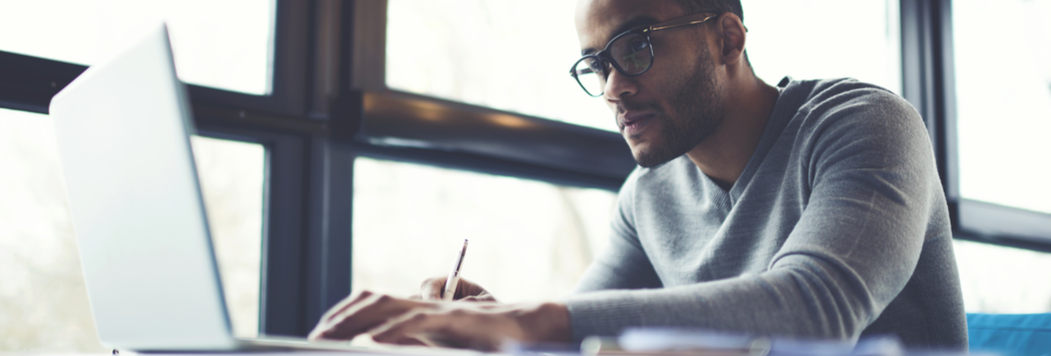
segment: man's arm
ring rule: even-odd
[[[495,298],[481,287],[462,279],[452,303],[439,301],[445,282],[444,276],[426,280],[421,286],[421,295],[406,299],[366,292],[347,298],[328,310],[310,334],[310,339],[350,340],[361,334],[370,334],[376,341],[397,344],[464,347],[485,350],[496,350],[505,339],[512,339],[522,342],[570,342],[572,335],[568,310],[564,303],[508,304],[484,303],[495,302]],[[660,281],[637,239],[632,222],[631,201],[634,190],[634,172],[627,180],[620,193],[617,212],[613,220],[610,244],[591,265],[578,285],[577,292],[611,289],[659,288]],[[467,303],[458,301],[484,301],[479,303]]]
[[[637,168],[626,180],[618,195],[617,207],[611,220],[611,232],[608,246],[597,254],[595,259],[590,265],[576,286],[575,293],[581,293],[601,290],[618,289],[637,289],[658,288],[662,287],[661,282],[640,243],[634,225],[634,214],[632,210],[637,176],[641,171]]]
[[[498,349],[504,340],[513,339],[522,342],[570,342],[572,335],[568,310],[564,303],[496,304],[492,295],[479,286],[466,280],[461,280],[454,298],[459,302],[441,302],[440,297],[446,278],[436,277],[422,282],[420,295],[406,299],[368,292],[349,297],[329,309],[310,334],[309,339],[349,340],[361,334],[370,334],[377,342],[410,345],[446,346],[479,349],[489,351]],[[612,223],[613,231],[609,245],[589,268],[578,285],[577,292],[607,289],[659,288],[660,282],[635,236],[630,209],[634,183],[633,173],[621,191],[617,212]]]
[[[931,209],[939,208],[932,205],[931,193],[939,187],[931,147],[921,120],[903,100],[885,94],[864,96],[828,112],[813,132],[818,134],[813,150],[811,190],[804,212],[765,273],[660,290],[595,292],[573,296],[567,303],[576,339],[592,334],[615,335],[626,327],[651,325],[692,327],[765,334],[848,339],[856,338],[902,290],[911,276],[919,258]]]
[[[503,304],[480,302],[446,302],[399,298],[365,291],[345,299],[327,311],[307,338],[311,339],[350,340],[359,335],[368,334],[377,342],[393,344],[466,348],[488,351],[499,350],[504,342],[509,339],[524,343],[570,342],[569,318],[565,306],[557,303]]]

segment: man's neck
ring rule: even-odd
[[[779,93],[778,89],[757,79],[751,82],[743,84],[726,97],[726,115],[720,127],[708,138],[686,154],[696,166],[724,190],[729,191],[740,176],[758,145],[767,122],[772,112]]]

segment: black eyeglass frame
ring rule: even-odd
[[[691,25],[702,24],[714,18],[720,17],[723,13],[709,12],[699,12],[697,13],[677,18],[645,27],[629,30],[621,33],[613,37],[601,51],[585,55],[576,61],[570,70],[570,74],[587,94],[592,97],[598,97],[604,95],[604,90],[597,94],[591,94],[580,80],[576,69],[580,62],[593,58],[603,64],[603,78],[608,77],[608,67],[612,67],[620,73],[624,75],[633,77],[641,75],[648,71],[652,66],[655,59],[652,43],[649,35],[653,32]],[[643,35],[645,37],[647,46],[650,52],[650,61],[646,68],[639,72],[634,74],[628,73],[610,56],[609,51],[613,43],[622,38],[633,34]],[[593,72],[588,65],[586,70],[590,71],[581,74],[589,74]]]

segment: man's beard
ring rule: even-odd
[[[658,136],[662,139],[659,145],[650,145],[649,149],[634,152],[635,159],[640,166],[648,168],[665,163],[686,153],[695,147],[714,132],[722,122],[725,114],[722,91],[714,80],[714,70],[712,66],[708,49],[704,47],[692,74],[683,76],[677,81],[666,87],[672,95],[671,104],[678,115],[677,117],[668,116],[664,111],[657,117],[662,121],[661,130]],[[655,103],[651,105],[637,105],[662,110]]]

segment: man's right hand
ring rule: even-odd
[[[496,298],[490,293],[480,286],[465,279],[461,278],[458,284],[454,295],[452,299],[456,301],[468,301],[497,302]],[[442,300],[442,294],[445,287],[446,277],[434,277],[425,280],[421,285],[420,295],[414,297],[426,300]]]

